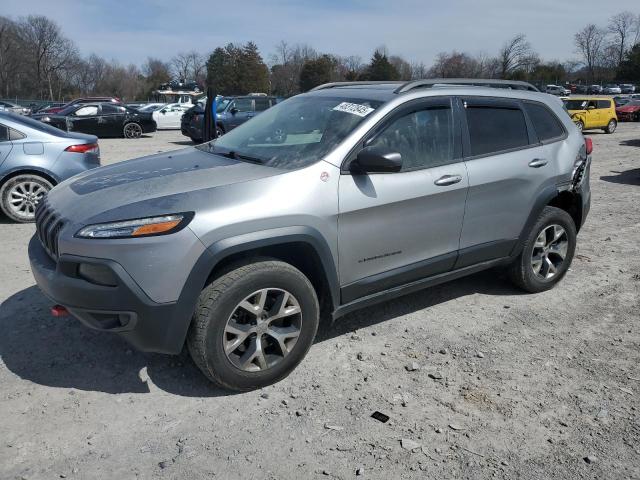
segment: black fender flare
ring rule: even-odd
[[[521,252],[527,237],[531,229],[542,212],[545,207],[559,194],[558,186],[554,184],[555,185],[548,185],[541,190],[536,198],[522,230],[514,247],[510,255],[512,257],[518,256]]]
[[[170,330],[169,335],[179,342],[180,346],[184,344],[193,313],[200,293],[206,284],[211,274],[220,262],[231,255],[264,247],[297,242],[306,243],[315,251],[320,259],[334,307],[339,306],[339,284],[336,266],[329,246],[325,239],[319,231],[309,226],[291,226],[253,232],[226,238],[216,241],[203,252],[196,262],[183,287],[175,306],[176,317]],[[180,351],[176,344],[175,350]]]

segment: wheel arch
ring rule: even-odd
[[[55,175],[49,171],[42,169],[35,168],[31,167],[32,168],[16,168],[5,173],[0,180],[0,188],[8,181],[12,178],[15,178],[16,176],[29,174],[38,176],[43,178],[48,181],[54,186],[58,184],[59,182]]]

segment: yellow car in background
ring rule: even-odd
[[[606,97],[589,97],[577,98],[573,96],[563,100],[565,106],[574,122],[580,130],[601,129],[610,134],[614,132],[617,126],[618,121],[615,109],[615,104],[612,98]]]

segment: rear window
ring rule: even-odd
[[[525,103],[525,108],[530,119],[533,124],[534,129],[540,141],[544,141],[562,137],[564,134],[564,130],[560,122],[554,114],[547,108],[541,104],[531,103]]]
[[[8,141],[9,139],[9,131],[7,127],[3,125],[0,125],[0,142]]]
[[[484,106],[468,106],[466,110],[470,139],[472,156],[483,155],[526,146],[529,144],[526,124],[523,112],[517,108],[488,107]]]

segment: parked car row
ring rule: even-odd
[[[218,136],[222,135],[273,106],[277,103],[277,98],[271,96],[252,94],[254,95],[227,97],[221,97],[218,99],[216,112],[216,127]],[[203,139],[204,117],[204,109],[205,101],[197,104],[191,108],[182,116],[181,127],[182,134],[188,137],[196,143],[200,143]]]

